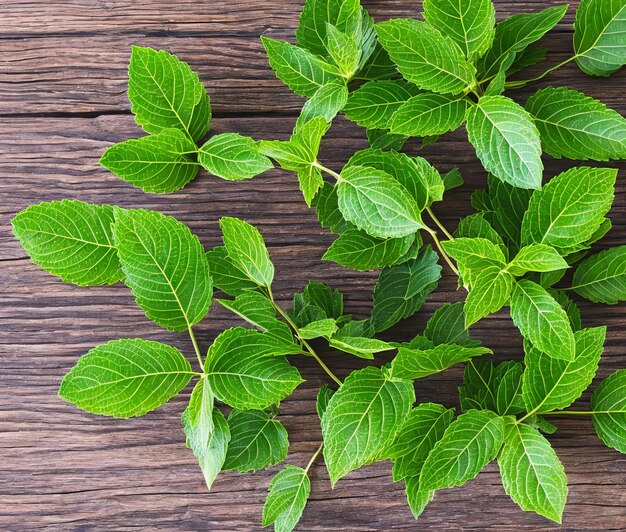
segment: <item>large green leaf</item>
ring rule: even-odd
[[[146,192],[159,193],[168,193],[182,188],[198,175],[199,163],[189,157],[197,152],[196,144],[184,133],[178,129],[170,128],[163,130],[157,134],[116,144],[107,149],[100,160],[100,164],[121,178]]]
[[[388,125],[392,133],[410,136],[418,136],[423,137],[439,135],[456,129],[464,122],[466,113],[469,103],[465,99],[453,96],[425,92],[409,99],[394,113]]]
[[[114,208],[108,205],[98,206],[74,200],[65,200],[32,205],[20,213],[12,220],[13,232],[34,263],[38,265],[51,274],[59,276],[63,281],[76,284],[80,286],[113,284],[123,279],[124,275],[121,269],[114,244],[111,226],[114,220]]]
[[[112,341],[94,348],[80,358],[75,366],[63,379],[59,392],[60,397],[92,413],[124,418],[140,416],[157,408],[179,393],[188,383],[194,374],[190,365],[178,349],[161,343],[139,339],[121,339]]]
[[[475,68],[465,58],[461,50],[451,38],[443,35],[426,23],[411,19],[393,19],[376,25],[377,33],[381,43],[405,79],[423,89],[444,94],[459,94],[475,83]]]
[[[198,239],[187,226],[173,218],[154,211],[125,211],[117,210],[113,227],[114,237],[123,271],[126,277],[124,282],[129,286],[138,304],[145,312],[147,317],[167,329],[173,331],[184,331],[204,318],[210,307],[213,289],[205,251]]]
[[[600,252],[591,256],[578,265],[573,277],[571,289],[575,291],[584,298],[596,303],[614,304],[626,299],[626,246],[618,246]]]
[[[615,111],[606,107],[603,103],[580,92],[564,87],[555,88],[547,87],[534,94],[526,104],[526,109],[533,117],[540,134],[543,148],[545,152],[556,158],[566,157],[571,159],[604,161],[626,159],[626,119]]]
[[[408,381],[396,380],[389,377],[386,370],[372,367],[368,367],[354,372],[345,380],[343,385],[332,397],[322,419],[322,429],[324,441],[324,456],[329,473],[332,485],[351,471],[375,461],[383,451],[393,440],[398,430],[409,412],[415,397],[412,383]]]
[[[522,510],[535,512],[561,524],[562,515],[567,497],[567,480],[563,466],[547,439],[535,429],[527,425],[511,422],[506,424],[503,447],[498,457],[498,463],[505,491]]]
[[[543,165],[541,159],[541,146],[539,133],[529,113],[512,100],[504,96],[482,96],[476,104],[467,110],[467,125],[468,137],[485,169],[503,181],[519,188],[536,189],[541,188]]]
[[[229,180],[237,180],[248,179],[260,174],[273,167],[271,161],[259,152],[257,143],[252,138],[243,136],[237,133],[225,133],[214,136],[199,149],[198,160],[207,171],[216,176]]]
[[[269,493],[263,508],[262,526],[266,527],[273,523],[275,532],[291,532],[297,524],[307,503],[310,492],[310,481],[305,470],[295,466],[287,465],[271,481],[269,487]]]
[[[598,435],[606,445],[617,450],[622,453],[626,453],[626,370],[622,369],[613,373],[601,382],[594,392],[591,399],[591,406],[594,413],[592,418],[595,429]]]
[[[576,53],[576,61],[583,72],[590,75],[599,76],[608,76],[620,69],[622,65],[626,63],[626,48],[624,44],[626,37],[626,5],[623,0],[582,0],[577,10],[574,28],[574,49]]]

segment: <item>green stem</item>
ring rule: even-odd
[[[341,181],[341,175],[332,170],[324,166],[317,161],[314,161],[311,165],[334,177],[337,181]]]
[[[537,412],[536,415],[540,415],[544,416],[549,415],[583,415],[606,414],[625,413],[626,411],[608,411],[604,410],[598,411],[588,411],[566,410],[555,410],[557,411],[543,412]]]
[[[448,239],[449,240],[454,240],[454,239],[453,235],[448,232],[445,227],[435,215],[431,209],[430,207],[425,207],[427,212],[431,218],[435,223],[439,229],[441,229]]]
[[[307,475],[311,467],[321,452],[324,444],[322,443],[317,450],[313,455],[310,460],[305,469],[304,470]]]
[[[579,55],[574,55],[566,60],[550,68],[540,75],[533,78],[527,80],[513,81],[505,83],[505,88],[509,88],[516,89],[521,88],[525,86],[530,83],[538,81],[542,79],[549,74],[576,59]]]
[[[436,246],[446,262],[452,271],[460,278],[460,273],[452,261],[443,248],[439,239],[436,232],[428,228],[426,230],[428,231]]]
[[[191,325],[188,325],[188,330],[199,364],[202,371],[203,373],[204,371],[204,365],[202,359],[201,353],[194,333]]]

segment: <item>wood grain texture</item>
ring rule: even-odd
[[[322,280],[346,292],[347,308],[359,317],[368,313],[375,274],[352,272],[319,260],[333,237],[322,230],[302,200],[294,175],[276,169],[252,181],[232,183],[202,175],[183,191],[167,196],[147,195],[111,175],[96,164],[102,151],[113,143],[142,134],[129,115],[125,89],[130,44],[160,47],[179,54],[198,70],[211,95],[216,116],[212,132],[238,131],[256,138],[287,138],[302,102],[272,76],[257,36],[262,33],[289,39],[302,3],[288,0],[68,0],[59,2],[3,0],[0,6],[0,376],[0,530],[97,530],[145,529],[238,531],[258,530],[267,485],[278,467],[252,475],[222,474],[208,494],[193,455],[185,448],[180,420],[190,389],[170,404],[138,420],[115,420],[86,414],[56,398],[60,378],[86,350],[109,339],[136,336],[173,343],[191,354],[191,345],[184,336],[163,331],[145,318],[123,286],[80,288],[64,284],[30,263],[10,232],[10,218],[31,203],[68,197],[94,202],[156,209],[186,221],[207,247],[219,243],[218,218],[224,215],[239,216],[260,227],[277,267],[277,296],[284,303],[310,279]],[[300,530],[558,530],[545,519],[520,511],[504,494],[497,470],[493,465],[463,488],[442,491],[416,524],[405,503],[401,484],[392,484],[389,464],[383,462],[352,473],[332,491],[321,463],[312,468],[312,493]],[[551,438],[570,478],[570,495],[562,530],[626,530],[626,462],[624,457],[600,444],[588,419],[558,418],[559,431]],[[315,393],[326,376],[308,360],[296,361],[307,381],[281,407],[281,418],[289,432],[292,445],[288,462],[304,466],[321,439],[314,403]],[[420,152],[443,171],[459,165],[468,184],[450,193],[440,217],[451,230],[469,209],[469,192],[484,185],[485,176],[461,130]],[[585,325],[609,324],[609,334],[599,377],[626,365],[626,305],[607,307],[580,301]],[[599,98],[625,115],[624,73],[602,80],[586,77],[571,64],[545,82],[564,83]],[[474,333],[494,350],[496,359],[521,358],[521,340],[504,312],[477,323]],[[362,129],[338,118],[322,148],[326,165],[338,170],[353,151],[366,145]],[[448,273],[419,314],[392,331],[395,339],[408,339],[422,329],[428,317],[442,302],[462,299]],[[454,406],[463,368],[454,369],[419,382],[417,398]],[[626,185],[618,179],[616,202],[611,214],[615,226],[602,245],[626,244]],[[377,19],[418,14],[418,4],[402,0],[363,1]],[[205,349],[220,330],[239,322],[217,306],[199,329],[198,339]],[[564,22],[549,40],[554,61],[565,58],[571,49],[572,6]],[[500,16],[543,8],[559,2],[539,1],[495,1]],[[341,376],[362,364],[356,359],[325,352],[330,365]],[[548,176],[572,166],[571,162],[545,159]],[[530,92],[520,91],[513,96],[523,102]]]

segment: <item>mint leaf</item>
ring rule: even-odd
[[[589,257],[578,266],[574,274],[571,289],[583,297],[595,303],[615,304],[622,300],[626,300],[626,246],[618,246],[600,252]]]
[[[580,92],[564,87],[555,88],[548,87],[539,91],[529,98],[526,104],[526,109],[533,117],[540,134],[543,148],[546,153],[557,158],[566,157],[571,159],[604,161],[626,159],[626,119],[612,109],[607,108],[603,103]]]
[[[228,425],[230,430],[231,438],[223,468],[227,470],[236,470],[242,473],[260,470],[283,461],[286,457],[289,443],[287,432],[280,422],[266,412],[259,410],[232,410],[228,417]]]
[[[417,87],[403,80],[387,80],[383,81],[375,81],[366,83],[350,94],[344,112],[347,118],[361,126],[372,129],[386,128],[393,114],[408,100],[420,92]]]
[[[408,99],[393,115],[388,126],[392,133],[410,136],[427,136],[438,135],[455,130],[464,122],[469,103],[465,99],[453,96],[431,93],[423,93]]]
[[[513,289],[514,279],[512,275],[498,266],[484,266],[475,277],[472,277],[471,285],[471,289],[468,295],[464,306],[465,320],[465,324],[468,328],[482,318],[499,310],[508,303]]]
[[[253,139],[234,133],[225,133],[214,136],[199,149],[198,161],[207,171],[216,176],[229,180],[239,180],[251,178],[273,168],[271,161],[259,152],[257,143]]]
[[[533,511],[560,524],[567,496],[567,479],[562,464],[548,441],[535,429],[526,425],[511,422],[506,424],[503,447],[498,457],[498,463],[505,491],[522,510]]]
[[[248,275],[231,260],[225,247],[223,246],[217,246],[206,253],[210,274],[213,280],[214,287],[218,288],[227,294],[232,296],[236,296],[246,290],[254,290],[259,286],[247,276]]]
[[[188,65],[169,53],[148,48],[133,46],[129,69],[128,95],[136,121],[147,133],[157,133],[170,128],[181,129],[192,141],[199,141],[207,132],[210,115],[207,111],[208,101],[204,87],[200,82],[197,75]],[[199,111],[195,110],[198,105],[204,106]],[[204,119],[199,121],[198,116]]]
[[[113,284],[123,279],[124,275],[121,269],[113,241],[111,226],[114,220],[114,207],[106,205],[100,206],[89,204],[74,200],[64,200],[32,205],[18,214],[12,221],[13,232],[33,262],[48,272],[59,277],[64,281],[82,286]]]
[[[269,493],[263,508],[262,526],[265,527],[273,523],[275,532],[291,532],[296,526],[307,503],[310,492],[310,481],[305,470],[291,465],[287,465],[271,481],[269,487]]]
[[[171,128],[163,130],[157,134],[116,144],[107,149],[100,160],[100,164],[124,180],[140,188],[145,192],[158,193],[169,193],[180,189],[196,177],[199,169],[199,163],[189,157],[197,152],[196,144],[184,133],[178,129]]]
[[[477,475],[481,469],[495,458],[502,444],[504,424],[502,418],[489,411],[472,410],[459,416],[446,430],[442,438],[437,442],[427,458],[420,473],[420,490],[433,490],[458,486],[462,485]]]
[[[318,89],[315,93],[304,105],[296,123],[294,132],[298,132],[305,124],[318,117],[322,117],[329,124],[335,117],[345,106],[348,100],[348,89],[344,81],[332,81]]]
[[[333,487],[340,478],[351,471],[375,461],[381,453],[393,440],[397,431],[408,414],[415,397],[412,382],[390,379],[384,369],[369,367],[355,371],[346,378],[343,385],[332,397],[322,419],[322,428],[324,443],[324,456]]]
[[[467,62],[460,48],[447,36],[443,35],[426,23],[411,19],[395,19],[375,25],[380,42],[405,79],[423,89],[444,94],[459,94],[475,83],[475,67]]]
[[[316,399],[316,410],[319,418],[322,419],[323,415],[326,410],[331,397],[335,392],[325,383],[319,390]]]
[[[326,318],[320,320],[314,321],[299,329],[300,337],[308,340],[321,337],[329,338],[335,334],[338,328],[335,320],[331,318]]]
[[[591,417],[597,434],[606,445],[617,450],[622,453],[626,453],[626,392],[626,370],[622,369],[615,372],[601,382],[594,392],[591,398],[591,406],[595,413]]]
[[[297,369],[293,367],[281,356],[270,356],[276,348],[275,340],[254,330],[236,327],[222,332],[214,341],[208,352],[205,364],[205,372],[212,391],[219,400],[234,408],[243,410],[252,409],[263,409],[284,399],[303,381]]]
[[[424,0],[424,17],[427,23],[436,28],[449,37],[460,47],[467,59],[474,61],[483,55],[490,47],[494,38],[495,12],[492,0],[469,0],[462,3],[452,0]]]
[[[536,191],[533,195],[522,223],[522,240],[524,244],[540,243],[559,248],[567,248],[581,243],[590,238],[603,222],[605,215],[610,208],[614,197],[614,188],[617,170],[600,168],[578,167],[566,171],[551,179],[541,191]]]
[[[391,368],[391,375],[396,378],[413,380],[426,377],[442,371],[458,363],[468,361],[470,358],[487,354],[492,354],[492,350],[481,347],[466,347],[455,344],[441,344],[433,348],[421,350],[402,347],[399,348],[398,354],[393,361]]]
[[[338,336],[334,337],[329,340],[329,346],[342,351],[364,359],[374,359],[374,354],[395,349],[393,345],[378,339],[362,337],[353,337],[343,334]]]
[[[529,113],[516,103],[505,96],[482,96],[476,104],[467,110],[467,125],[468,137],[485,169],[501,180],[519,188],[536,189],[541,188],[543,165],[541,159],[541,146],[539,133]]]
[[[567,408],[577,399],[591,383],[596,372],[603,348],[606,332],[606,327],[597,327],[578,331],[574,333],[576,350],[574,358],[570,361],[553,358],[533,347],[527,350],[525,360],[526,368],[523,378],[523,397],[528,412],[536,412],[541,413],[553,410]]]
[[[624,40],[626,36],[626,7],[622,0],[581,0],[576,13],[574,40],[574,49],[576,53],[576,61],[583,72],[589,75],[598,76],[608,76],[620,69],[622,65],[626,63],[626,50],[624,46]]]
[[[573,360],[575,355],[575,346],[574,337],[570,323],[566,313],[558,303],[544,288],[529,280],[523,279],[515,283],[511,297],[511,304],[510,313],[514,323],[524,337],[531,341],[533,345],[551,357],[568,361]]]
[[[189,363],[178,349],[158,342],[136,339],[114,340],[96,347],[87,352],[64,378],[59,389],[59,397],[89,412],[123,418],[140,416],[159,407],[175,396],[187,385],[194,373]]]
[[[502,252],[506,261],[508,254],[508,250],[501,237],[492,226],[486,217],[486,213],[476,213],[462,219],[459,223],[456,233],[459,238],[481,239],[485,239],[490,241],[498,246]]]
[[[424,335],[436,345],[445,344],[455,344],[464,345],[468,347],[474,347],[476,342],[470,338],[468,330],[465,325],[465,316],[463,310],[463,302],[457,302],[455,303],[445,303],[438,308],[428,322],[424,331]]]
[[[260,286],[270,286],[274,277],[274,267],[271,261],[263,238],[258,230],[253,226],[239,219],[231,217],[221,217],[220,222],[224,242],[228,255],[237,268],[241,269],[249,278]]]
[[[510,273],[516,276],[521,276],[529,272],[545,272],[564,269],[570,266],[553,247],[542,244],[532,244],[523,247],[509,264],[507,268]]]
[[[154,211],[137,210],[131,211],[116,210],[113,232],[121,265],[125,275],[125,283],[131,290],[138,304],[145,312],[148,318],[170,331],[184,331],[204,318],[210,308],[213,288],[205,251],[198,239],[187,226],[173,218]]]

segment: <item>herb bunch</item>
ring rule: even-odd
[[[358,320],[346,313],[340,291],[315,281],[293,296],[292,309],[281,308],[273,296],[274,267],[259,230],[242,220],[225,216],[220,221],[224,245],[207,250],[183,223],[159,213],[70,200],[32,205],[13,219],[14,233],[35,263],[64,281],[84,287],[125,282],[148,318],[170,331],[189,333],[197,360],[193,364],[175,347],[136,338],[115,340],[91,349],[63,379],[59,396],[90,412],[124,418],[143,415],[168,401],[194,380],[194,388],[182,418],[187,444],[196,457],[209,488],[221,470],[255,471],[284,461],[288,452],[288,434],[279,419],[279,405],[304,380],[288,356],[311,356],[330,377],[316,399],[324,441],[305,466],[286,465],[271,481],[262,523],[286,532],[295,528],[310,495],[309,468],[322,452],[332,485],[352,471],[375,461],[392,460],[394,481],[404,481],[410,510],[417,519],[438,490],[463,485],[496,458],[505,490],[521,508],[560,522],[568,491],[564,469],[546,437],[557,429],[545,417],[570,414],[589,415],[604,444],[626,453],[626,370],[615,371],[594,390],[589,411],[569,409],[593,381],[603,350],[606,327],[584,328],[571,292],[596,303],[615,304],[626,299],[626,245],[589,255],[589,249],[609,231],[617,170],[579,165],[544,181],[541,154],[578,160],[604,161],[626,159],[626,119],[599,101],[566,87],[540,89],[522,106],[502,93],[528,85],[573,60],[587,75],[609,76],[626,62],[626,3],[622,0],[583,0],[577,10],[572,57],[531,79],[511,80],[510,76],[544,60],[547,50],[534,44],[561,20],[568,6],[513,16],[496,24],[492,0],[424,0],[424,20],[396,19],[376,24],[357,0],[307,0],[296,33],[297,45],[263,38],[270,64],[282,82],[307,99],[289,141],[257,140],[234,133],[215,134],[204,143],[211,121],[210,100],[203,85],[188,65],[164,51],[134,47],[130,61],[128,94],[136,121],[148,135],[111,146],[100,163],[123,179],[153,194],[180,190],[203,169],[226,180],[250,179],[275,165],[296,173],[306,204],[315,207],[320,223],[338,236],[322,258],[359,271],[380,270],[369,318]],[[472,194],[475,213],[463,218],[452,235],[435,216],[431,205],[443,201],[446,191],[464,184],[458,169],[443,175],[426,160],[399,151],[408,137],[421,137],[424,145],[463,125],[488,175],[485,188]],[[457,277],[464,301],[440,306],[421,333],[408,342],[383,341],[375,336],[418,311],[441,277],[440,259]],[[525,359],[494,364],[483,356],[493,352],[469,335],[470,326],[505,307],[524,338]],[[366,129],[371,147],[353,154],[339,173],[319,161],[320,142],[339,112]],[[415,402],[414,381],[465,363],[458,407]],[[216,289],[225,295],[215,300],[247,324],[222,331],[204,353],[192,328],[207,316]],[[313,347],[313,339],[347,355],[373,361],[378,353],[392,353],[390,363],[357,369],[341,382]],[[563,280],[572,268],[571,284]]]

